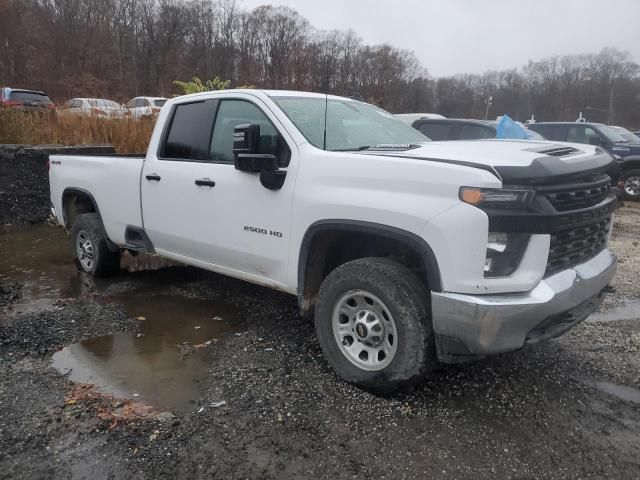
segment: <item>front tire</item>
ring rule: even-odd
[[[119,272],[120,266],[120,251],[110,249],[107,236],[100,219],[97,213],[86,213],[78,216],[75,220],[70,232],[72,247],[72,252],[74,260],[78,269],[95,277],[105,277],[113,275]]]
[[[623,189],[625,198],[629,200],[640,200],[640,170],[632,170],[624,173],[624,184]]]
[[[427,289],[417,276],[404,266],[392,260],[384,258],[363,258],[346,263],[332,271],[325,279],[320,287],[315,315],[316,333],[325,356],[338,375],[347,381],[365,389],[384,394],[408,387],[420,381],[437,364]]]

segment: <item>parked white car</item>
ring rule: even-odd
[[[127,110],[129,115],[136,118],[152,116],[157,116],[161,109],[168,99],[163,97],[135,97],[129,101],[126,105]]]
[[[380,108],[352,99],[301,92],[249,90],[224,90],[173,98],[161,111],[146,155],[132,156],[51,155],[49,178],[54,216],[70,233],[73,257],[80,271],[99,277],[119,272],[121,251],[148,252],[296,295],[302,314],[315,317],[317,338],[327,359],[341,377],[366,389],[389,392],[420,380],[435,369],[438,360],[453,363],[515,350],[561,335],[595,311],[616,271],[616,258],[608,246],[617,201],[606,172],[615,160],[603,150],[591,145],[512,140],[433,142]]]
[[[111,100],[95,98],[73,98],[65,103],[62,108],[63,113],[86,115],[91,115],[103,118],[121,118],[125,116],[126,109],[123,106],[116,102]]]

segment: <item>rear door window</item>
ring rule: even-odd
[[[580,125],[576,125],[568,128],[565,140],[568,142],[579,143],[585,143],[585,130],[584,126]]]
[[[437,123],[423,123],[418,126],[418,130],[432,140],[436,141],[441,140],[449,140],[451,129],[451,125],[447,124]]]
[[[216,101],[202,101],[175,105],[170,125],[166,135],[166,139],[160,156],[165,159],[173,159],[203,161],[209,160],[209,150],[216,105]]]
[[[553,125],[541,125],[533,123],[534,124],[530,124],[528,128],[533,131],[537,132],[541,135],[547,139],[552,140],[559,140],[553,136]]]
[[[461,125],[457,139],[458,140],[465,140],[484,139],[495,138],[496,134],[492,130],[482,126],[474,125]]]

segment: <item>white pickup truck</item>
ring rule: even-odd
[[[146,156],[50,156],[51,201],[56,218],[69,232],[78,269],[99,277],[118,272],[121,251],[148,252],[297,295],[302,314],[314,316],[318,339],[328,361],[342,378],[369,390],[389,392],[421,380],[439,361],[458,362],[518,349],[561,334],[593,313],[616,270],[616,259],[608,247],[616,201],[605,172],[613,160],[608,153],[594,146],[530,141],[497,140],[433,142],[379,108],[353,99],[299,92],[248,90],[225,90],[169,99],[160,113]]]

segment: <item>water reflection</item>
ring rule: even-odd
[[[199,397],[201,385],[208,376],[215,351],[216,340],[226,333],[236,330],[241,326],[237,315],[231,306],[218,302],[212,302],[162,295],[135,296],[118,299],[118,303],[124,303],[130,315],[144,317],[140,322],[140,334],[126,333],[93,338],[71,345],[54,354],[52,365],[62,374],[68,374],[70,379],[78,382],[95,384],[101,390],[121,398],[138,398],[148,403],[165,408],[185,408]],[[210,346],[202,348],[193,348],[210,340]]]
[[[21,282],[23,296],[11,307],[14,313],[41,311],[69,301],[113,303],[123,305],[130,317],[141,317],[139,333],[125,333],[93,338],[69,346],[53,355],[53,367],[75,381],[94,384],[106,393],[122,398],[136,398],[164,408],[184,408],[199,398],[201,385],[208,376],[215,350],[215,340],[224,334],[241,328],[240,315],[232,306],[222,301],[189,298],[181,286],[203,274],[196,269],[178,266],[156,256],[142,255],[134,257],[127,254],[123,256],[122,268],[130,272],[108,279],[96,279],[78,272],[72,259],[69,240],[62,229],[46,225],[24,227],[0,227],[0,283]],[[200,349],[193,347],[211,340],[211,345]]]

